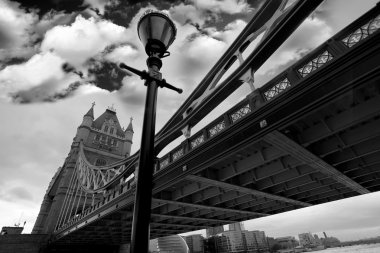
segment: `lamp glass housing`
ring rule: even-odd
[[[161,57],[163,57],[167,50],[174,40],[176,35],[176,28],[174,24],[167,15],[161,12],[151,10],[147,10],[139,20],[137,28],[139,37],[145,48],[146,52],[149,56],[156,53]]]

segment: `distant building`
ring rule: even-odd
[[[245,248],[246,248],[245,244],[245,240],[241,231],[226,231],[221,233],[216,236],[217,246],[218,253],[241,253],[245,252]]]
[[[185,236],[184,238],[189,249],[189,253],[204,253],[204,239],[202,235],[200,234],[195,234],[193,235]]]
[[[301,246],[302,246],[306,248],[315,247],[316,245],[315,239],[312,235],[311,233],[301,233],[300,235],[299,233],[299,238]]]
[[[269,250],[268,244],[266,238],[265,232],[264,231],[260,231],[256,230],[254,231],[249,231],[253,233],[255,237],[258,248],[260,252],[265,252]]]
[[[241,222],[236,222],[238,223],[229,224],[229,231],[243,231],[244,229],[244,224]]]
[[[269,250],[273,249],[273,248],[276,244],[276,240],[272,237],[267,237],[267,241]]]
[[[334,237],[328,237],[325,232],[323,232],[324,236],[324,238],[321,238],[321,242],[326,248],[337,247],[341,245],[341,244],[340,240]]]
[[[213,236],[217,235],[218,234],[223,232],[224,230],[223,226],[217,226],[215,227],[211,227],[206,229],[206,236],[207,238]]]
[[[25,227],[20,227],[14,226],[16,227],[2,227],[0,234],[0,235],[4,235],[9,234],[9,235],[14,234],[21,234],[24,228]]]
[[[259,248],[259,246],[256,239],[255,234],[253,231],[242,231],[243,236],[244,236],[246,251],[248,253],[254,253],[258,252]]]
[[[325,247],[322,243],[322,242],[317,235],[312,236],[312,234],[310,233],[301,233],[303,234],[299,234],[300,243],[303,248],[317,250],[321,250],[325,248]]]
[[[205,238],[204,241],[204,253],[215,253],[219,252],[217,250],[217,243],[216,236],[212,236],[214,237]]]
[[[322,245],[322,243],[320,239],[317,234],[314,234],[315,244],[318,245]]]
[[[293,236],[287,236],[285,237],[279,237],[275,239],[276,244],[277,244],[279,249],[292,249],[299,245],[299,244],[295,237]]]
[[[152,253],[174,253],[172,252],[179,253],[188,253],[189,251],[188,247],[185,241],[181,236],[177,235],[171,235],[173,236],[168,236],[155,239],[154,239],[150,241],[149,250]]]

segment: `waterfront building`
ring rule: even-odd
[[[223,232],[224,230],[223,225],[221,226],[211,227],[206,229],[206,236],[207,238],[213,236],[217,235],[218,234]]]
[[[337,247],[341,245],[341,244],[340,240],[335,237],[328,237],[326,233],[324,232],[323,231],[324,237],[325,238],[321,238],[321,243],[327,248],[333,247]]]
[[[200,234],[195,234],[193,235],[185,236],[184,238],[189,249],[189,253],[204,253],[204,239],[202,235]]]
[[[286,236],[284,237],[279,237],[275,239],[276,244],[277,244],[279,249],[292,249],[299,245],[299,244],[295,237],[293,236]]]
[[[242,231],[242,233],[244,237],[246,252],[249,253],[254,253],[258,252],[259,248],[255,235],[256,234],[252,232],[254,231]]]
[[[315,239],[315,237],[313,237],[311,233],[302,233],[300,234],[299,235],[300,245],[305,248],[309,248],[316,247],[318,244]]]
[[[212,236],[214,237],[205,238],[204,241],[204,253],[215,253],[219,252],[217,250],[217,243],[216,236]]]
[[[264,231],[260,231],[256,230],[255,231],[251,231],[249,232],[253,232],[257,245],[258,248],[260,252],[267,252],[269,249],[268,244],[266,238],[265,232]]]
[[[245,238],[244,240],[243,233],[240,231],[226,231],[221,233],[216,236],[217,247],[218,253],[245,253],[246,245]]]
[[[269,250],[271,251],[271,249],[275,246],[277,242],[276,242],[275,238],[271,237],[267,237],[267,242]]]
[[[321,240],[317,234],[314,234],[315,244],[318,245],[322,245],[322,241]]]
[[[229,231],[243,231],[244,229],[244,224],[242,222],[239,222],[235,223],[229,224]]]
[[[185,241],[181,236],[177,235],[170,235],[172,236],[168,236],[154,239],[150,241],[149,249],[150,253],[189,253],[189,249]]]

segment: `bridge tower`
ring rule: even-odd
[[[87,160],[92,164],[96,166],[105,166],[121,160],[129,156],[131,151],[133,135],[134,134],[132,122],[132,117],[127,129],[122,128],[116,115],[116,111],[113,106],[109,107],[98,118],[94,119],[94,110],[95,102],[84,116],[82,122],[77,129],[77,132],[73,140],[69,153],[62,166],[57,171],[53,177],[49,185],[45,195],[36,221],[31,234],[51,234],[58,224],[60,217],[61,210],[65,208],[64,201],[66,193],[69,189],[70,183],[80,150],[80,143],[82,143],[83,151]],[[99,198],[99,196],[91,196],[91,198],[83,198],[79,203],[81,207],[90,205],[94,200]]]

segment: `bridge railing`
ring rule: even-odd
[[[347,52],[375,33],[379,33],[380,23],[380,3],[377,6],[356,20],[338,33],[309,53],[304,57],[261,87],[256,90],[229,110],[203,128],[162,157],[157,164],[155,172],[159,172],[188,153],[197,148],[220,133],[238,122],[253,111],[276,98],[286,91],[295,86],[302,80],[311,76],[317,71]],[[268,122],[262,121],[260,126],[264,128]]]
[[[132,179],[128,181],[122,183],[113,189],[106,192],[102,199],[85,209],[84,210],[84,211],[69,218],[67,222],[61,225],[60,227],[56,228],[55,233],[58,233],[70,227],[89,215],[94,213],[101,207],[107,204],[121,195],[125,194],[129,191],[133,191],[134,186],[135,188],[135,183]],[[62,236],[71,232],[71,230],[67,231],[65,231],[65,232]],[[74,230],[78,228],[79,227],[74,227],[72,230]]]

